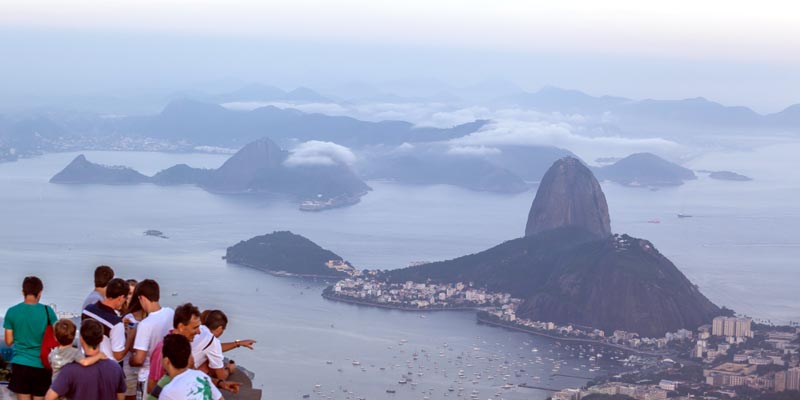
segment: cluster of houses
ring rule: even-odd
[[[376,279],[368,275],[362,275],[340,280],[333,285],[333,293],[338,296],[343,296],[384,305],[422,309],[441,308],[476,307],[500,307],[511,304],[518,303],[519,299],[514,299],[507,293],[494,293],[478,288],[474,288],[471,283],[440,284],[432,283],[417,283],[409,281],[402,283],[391,283]]]

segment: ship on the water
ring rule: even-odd
[[[349,196],[343,195],[325,199],[305,200],[299,205],[299,210],[312,212],[319,211],[352,205],[356,204],[360,202],[360,196]]]

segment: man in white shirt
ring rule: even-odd
[[[220,310],[209,310],[203,313],[203,324],[200,328],[200,334],[196,336],[191,343],[192,347],[192,353],[195,363],[194,367],[208,373],[210,376],[225,380],[236,368],[235,364],[231,363],[226,366],[223,362],[224,357],[222,353],[243,346],[252,350],[253,346],[256,342],[250,339],[242,340],[236,340],[232,342],[222,343],[219,338],[224,332],[227,326],[228,320],[226,315]]]
[[[149,315],[136,326],[136,334],[133,346],[133,352],[129,362],[132,367],[141,366],[139,373],[139,382],[146,382],[149,372],[150,356],[157,345],[169,332],[173,327],[174,309],[167,307],[161,307],[159,303],[160,295],[160,289],[158,283],[151,279],[146,279],[138,284],[135,292],[139,294],[139,300],[143,308]]]
[[[215,386],[209,376],[198,370],[189,369],[189,364],[191,353],[191,344],[185,336],[178,334],[169,334],[164,338],[162,351],[163,355],[162,361],[167,373],[171,379],[158,396],[159,400],[223,400],[222,394]]]

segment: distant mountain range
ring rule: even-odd
[[[119,133],[175,140],[184,140],[199,144],[236,147],[260,137],[268,136],[280,143],[301,142],[311,140],[324,140],[355,148],[370,145],[397,145],[407,142],[426,142],[446,140],[461,137],[476,131],[485,125],[487,121],[477,121],[447,129],[415,127],[412,123],[400,121],[367,122],[348,117],[304,113],[293,109],[282,109],[271,106],[262,107],[251,111],[234,111],[215,104],[186,100],[178,100],[169,104],[160,114],[152,116],[124,118],[116,123]]]
[[[439,184],[453,185],[471,190],[501,193],[516,193],[528,190],[534,182],[538,182],[549,166],[556,160],[573,153],[560,148],[541,146],[494,146],[488,154],[469,154],[469,149],[463,154],[445,146],[429,146],[417,145],[414,149],[394,153],[371,155],[359,165],[360,173],[368,179],[383,179],[401,183],[422,185]]]
[[[596,327],[608,332],[619,329],[655,338],[682,328],[694,329],[720,314],[721,310],[707,299],[667,258],[660,254],[650,242],[625,235],[612,235],[605,198],[591,171],[576,159],[566,158],[555,162],[542,181],[531,209],[525,237],[509,241],[485,251],[451,260],[384,272],[384,279],[395,282],[470,282],[493,291],[506,292],[524,300],[517,311],[519,317],[536,320]]]
[[[680,137],[702,130],[711,130],[721,134],[734,134],[748,132],[759,129],[780,133],[800,134],[800,104],[793,105],[778,113],[763,115],[743,106],[725,106],[701,97],[678,100],[655,100],[651,99],[639,100],[610,96],[592,96],[576,90],[568,90],[550,86],[535,92],[520,92],[495,99],[492,103],[498,106],[512,106],[533,109],[545,112],[556,112],[589,115],[604,115],[608,123],[619,126],[627,135],[636,136],[655,133],[673,137]]]
[[[355,175],[347,166],[342,164],[320,165],[286,165],[289,154],[269,139],[263,138],[247,145],[231,157],[218,169],[199,169],[180,164],[161,171],[152,177],[148,177],[130,168],[115,166],[105,166],[89,162],[83,155],[79,155],[65,168],[51,179],[50,183],[77,184],[123,184],[154,183],[164,185],[193,184],[215,193],[239,194],[282,194],[291,196],[299,200],[312,200],[319,201],[337,198],[357,198],[367,193],[371,188]]]

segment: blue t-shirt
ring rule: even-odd
[[[126,392],[127,388],[123,371],[119,364],[113,361],[106,359],[87,367],[82,366],[76,363],[69,364],[63,367],[51,387],[59,396],[74,399],[112,400],[116,400],[117,394]]]

